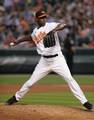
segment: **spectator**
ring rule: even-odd
[[[14,4],[15,8],[19,9],[20,10],[24,10],[25,8],[25,0],[14,0]]]
[[[23,16],[20,16],[19,20],[20,22],[20,31],[25,35],[27,35],[28,34],[30,30],[28,22],[27,22]]]
[[[73,57],[75,52],[75,48],[74,37],[73,38],[72,34],[69,33],[64,41],[64,53],[68,66],[70,70],[71,74],[73,74],[73,65],[74,61],[73,63]]]
[[[7,11],[11,11],[13,9],[14,1],[15,0],[4,0],[4,3],[3,4],[6,10]]]
[[[3,35],[5,28],[4,22],[5,18],[5,10],[3,6],[0,6],[0,43],[2,43],[4,38],[4,33]]]
[[[83,43],[87,41],[91,41],[91,40],[94,35],[94,34],[92,31],[92,29],[91,25],[88,30],[87,27],[90,23],[90,21],[94,21],[94,0],[60,0],[53,0],[55,1],[49,0],[2,0],[4,1],[0,1],[0,3],[2,3],[6,11],[5,14],[5,16],[1,17],[0,15],[0,23],[2,18],[2,20],[5,19],[5,24],[7,28],[7,29],[11,29],[11,24],[13,25],[13,29],[15,28],[13,24],[13,21],[15,21],[16,28],[16,32],[20,33],[24,31],[22,29],[23,27],[19,29],[19,27],[18,27],[20,23],[19,22],[20,16],[23,16],[29,27],[29,28],[31,32],[35,24],[34,21],[34,16],[35,12],[42,8],[46,8],[45,9],[51,16],[60,21],[62,21],[62,17],[67,20],[70,25],[73,26],[74,26],[74,30],[75,36],[77,36],[76,42],[77,44],[75,45],[79,45],[81,47],[83,47],[83,45],[81,45],[79,44],[79,38],[81,38],[80,41],[81,44],[82,44],[81,41],[83,41]],[[87,32],[85,31],[89,30],[87,36],[86,35],[84,40],[82,36],[81,36],[82,34],[83,32],[81,31]],[[51,18],[49,17],[48,21],[51,21]],[[15,10],[16,14],[16,15],[13,16]],[[84,24],[88,23],[86,24],[88,25],[84,25]],[[84,28],[82,27],[84,26]],[[92,34],[90,33],[92,32]],[[80,32],[81,34],[79,34]],[[94,27],[94,24],[93,25]]]
[[[3,6],[0,6],[0,32],[2,32],[4,28],[4,19],[5,15],[3,14],[5,14],[5,10]]]

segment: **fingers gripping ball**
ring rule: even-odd
[[[14,42],[11,42],[10,45],[10,47],[14,46]]]

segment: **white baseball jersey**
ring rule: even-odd
[[[37,28],[36,27],[31,35],[33,39],[35,36],[35,38],[39,39],[41,39],[39,43],[36,43],[36,39],[35,39],[36,47],[37,45],[37,50],[38,54],[45,55],[50,55],[57,54],[60,50],[61,52],[61,50],[58,37],[57,32],[53,33],[55,32],[52,32],[57,26],[58,25],[61,23],[51,22],[50,23],[46,23],[43,27]]]
[[[33,39],[33,40],[36,44],[38,53],[42,55],[39,62],[35,68],[35,69],[32,75],[27,82],[23,85],[19,91],[17,91],[15,95],[17,100],[20,100],[29,90],[32,85],[45,76],[52,71],[56,72],[58,74],[67,82],[69,87],[73,93],[76,98],[79,99],[82,104],[83,104],[88,101],[87,100],[79,86],[72,76],[68,67],[65,60],[64,56],[62,55],[60,46],[57,34],[56,32],[54,33],[53,31],[57,26],[60,23],[52,22],[50,23],[46,23],[45,26],[39,28],[35,28],[32,34],[31,35]],[[55,57],[47,57],[50,56],[52,55]],[[58,54],[55,56],[53,55]],[[46,55],[46,59],[45,57]]]

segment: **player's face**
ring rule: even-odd
[[[36,19],[37,24],[40,26],[44,26],[46,22],[46,17],[43,17],[39,19]]]

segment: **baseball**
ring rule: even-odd
[[[11,41],[10,46],[14,46],[14,43],[12,42]]]

